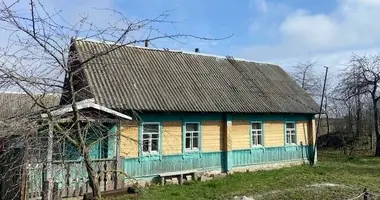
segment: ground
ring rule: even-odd
[[[363,197],[355,198],[362,193],[365,187],[373,195],[371,199],[380,199],[380,180],[380,158],[364,156],[348,157],[336,152],[324,152],[318,154],[319,158],[318,166],[312,167],[307,165],[285,168],[278,170],[240,173],[236,173],[225,178],[203,182],[197,181],[184,185],[153,186],[148,189],[144,189],[138,199],[152,199],[156,200],[163,199],[167,200],[174,199],[240,199],[244,196],[248,199],[331,199],[363,199]],[[128,199],[126,198],[117,198],[120,199]]]

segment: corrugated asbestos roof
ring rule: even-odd
[[[85,78],[90,87],[91,92],[97,103],[115,109],[147,111],[170,111],[203,112],[256,113],[318,113],[318,107],[314,100],[282,69],[277,65],[230,59],[222,57],[191,53],[185,53],[177,51],[169,51],[129,46],[124,46],[107,54],[92,60],[86,64],[85,73]],[[74,44],[79,56],[82,60],[111,48],[111,44],[84,40],[76,40]]]
[[[0,92],[0,120],[20,115],[29,114],[40,111],[42,108],[37,105],[31,97],[25,93],[18,93]],[[52,107],[58,106],[62,94],[47,94],[43,95],[35,94],[34,96],[39,99],[39,101],[49,108]]]

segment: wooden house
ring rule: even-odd
[[[223,172],[245,170],[249,168],[259,168],[276,167],[307,162],[314,159],[315,127],[314,116],[318,111],[318,105],[280,66],[227,57],[210,55],[193,52],[188,52],[154,49],[146,47],[123,46],[105,54],[103,52],[114,47],[112,44],[87,40],[74,40],[71,50],[71,55],[76,55],[83,61],[95,55],[95,59],[90,60],[79,74],[75,87],[81,95],[81,99],[93,99],[98,104],[133,117],[133,121],[121,121],[116,125],[121,133],[120,146],[120,154],[124,161],[124,171],[133,178],[149,179],[169,173],[175,174],[184,171],[209,172]]]

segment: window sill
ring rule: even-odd
[[[295,144],[286,144],[285,147],[285,151],[297,151],[298,150],[298,146]]]
[[[251,153],[256,152],[264,152],[265,151],[265,147],[263,146],[252,146],[251,149]]]
[[[201,152],[199,151],[192,150],[194,151],[185,151],[183,154],[183,158],[188,158],[201,157]]]
[[[157,160],[161,160],[161,155],[157,154],[142,154],[144,155],[140,156],[140,161],[148,161]]]

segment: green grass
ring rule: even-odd
[[[145,188],[139,196],[139,199],[152,199],[156,200],[163,199],[167,200],[174,199],[231,199],[235,196],[247,196],[255,199],[347,199],[352,198],[362,193],[364,188],[373,193],[380,193],[380,158],[370,157],[347,157],[335,152],[325,152],[323,153],[318,153],[318,163],[316,167],[311,167],[307,165],[285,168],[277,170],[240,173],[236,173],[221,179],[213,180],[202,182],[197,181],[184,185],[153,186],[149,188]],[[325,183],[338,184],[337,186],[315,185],[318,184],[327,184]],[[122,200],[127,198],[118,198]]]

